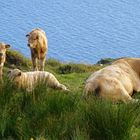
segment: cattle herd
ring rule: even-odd
[[[138,100],[132,98],[132,94],[135,92],[140,92],[140,58],[123,58],[117,60],[110,65],[103,68],[93,73],[86,81],[84,90],[83,95],[86,98],[92,95],[99,97],[107,98],[111,98],[113,100],[120,100],[124,102],[132,101],[133,102],[134,102]],[[33,91],[36,85],[41,82],[42,83],[49,87],[62,90],[69,91],[66,86],[60,83],[52,73],[45,71],[44,72],[44,68],[46,57],[48,50],[48,41],[45,33],[42,29],[38,28],[37,28],[35,29],[34,29],[26,35],[28,41],[27,45],[30,49],[31,53],[32,64],[32,68],[33,70],[28,72],[24,72],[18,69],[9,70],[7,75],[9,79],[13,84],[19,88],[24,88],[27,92]],[[1,43],[0,44],[0,81],[2,81],[3,69],[6,57],[6,50],[11,47],[10,46],[9,44]]]

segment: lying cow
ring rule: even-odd
[[[3,68],[6,58],[6,50],[11,47],[10,46],[9,44],[1,43],[0,44],[0,82],[2,80]]]
[[[43,69],[44,71],[45,59],[46,61],[46,56],[48,49],[48,43],[47,38],[45,33],[42,29],[38,28],[34,29],[29,33],[25,36],[28,37],[28,44],[27,44],[31,51],[31,56],[32,60],[33,70],[38,70],[38,69],[42,71]],[[40,67],[39,69],[37,64],[39,60],[40,66]]]
[[[13,69],[8,72],[8,77],[11,82],[16,86],[19,88],[24,89],[29,92],[34,90],[34,89],[38,84],[42,84],[55,89],[59,89],[67,91],[68,90],[65,85],[61,84],[60,83],[55,77],[54,75],[48,72],[42,71],[25,72],[20,71],[22,70],[17,69]]]
[[[87,79],[84,91],[84,96],[86,96],[86,97],[92,94],[96,95],[97,96],[110,98],[114,100],[120,100],[125,102],[130,101],[134,101],[131,96],[132,96],[133,92],[139,92],[140,90],[140,58],[122,58],[124,59],[120,59],[112,63],[112,65],[106,67],[94,73]]]

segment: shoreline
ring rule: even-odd
[[[56,58],[51,57],[47,58],[49,57],[46,57],[46,62],[49,60],[54,60],[60,62],[58,63],[67,64],[76,64],[91,65],[100,65],[109,64],[114,61],[118,59],[120,58],[102,58],[100,59],[95,63],[82,62],[82,61],[78,63],[77,62],[69,61],[62,61]],[[7,57],[10,57],[11,54],[13,59],[14,57],[13,53],[14,54],[16,54],[18,56],[22,57],[23,59],[27,59],[29,62],[31,60],[30,56],[27,56],[25,55],[21,52],[16,50],[10,49],[7,51]]]

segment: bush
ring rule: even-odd
[[[95,64],[110,64],[114,61],[118,59],[106,58],[104,59],[102,59]]]
[[[63,74],[74,73],[78,73],[93,72],[98,70],[102,67],[96,65],[92,65],[78,64],[70,63],[68,64],[64,64],[60,66],[59,66],[57,70],[59,74]]]
[[[5,65],[8,67],[19,67],[17,68],[25,67],[29,67],[31,65],[31,61],[18,52],[13,50],[8,50],[6,54],[6,61]]]

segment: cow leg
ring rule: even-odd
[[[126,103],[129,102],[138,102],[138,99],[133,99],[124,88],[124,87],[120,89],[120,100],[121,100]]]
[[[32,56],[32,60],[33,70],[36,71],[38,70],[37,63],[37,58],[33,57]]]
[[[112,79],[106,79],[106,81],[105,79],[101,85],[101,89],[102,89],[100,94],[101,94],[102,97],[109,97],[113,99],[114,100],[118,100],[122,101],[126,103],[131,102],[135,102],[138,100],[133,99],[129,94],[122,84],[122,83],[115,79],[114,80]]]
[[[134,87],[134,91],[136,92],[140,92],[140,82],[138,82],[136,87]]]
[[[41,59],[40,60],[40,70],[43,71],[44,71],[45,62],[45,58]]]
[[[2,76],[3,72],[3,68],[1,66],[0,68],[0,82],[2,82],[3,81]]]
[[[55,89],[60,89],[65,91],[69,91],[69,89],[67,89],[67,87],[65,85],[61,84],[60,83],[56,78],[54,75],[50,74],[49,74],[47,78],[47,86]]]

